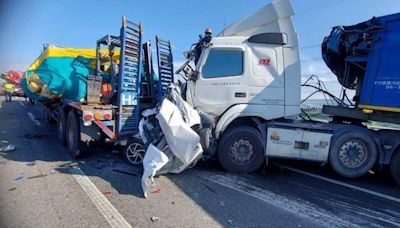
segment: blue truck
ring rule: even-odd
[[[370,20],[351,26],[342,26],[334,27],[330,35],[326,37],[322,45],[322,55],[327,65],[337,77],[340,84],[346,88],[355,90],[356,92],[354,97],[355,107],[329,106],[323,106],[323,112],[331,116],[333,121],[340,122],[346,121],[360,126],[367,121],[376,121],[400,124],[400,68],[398,64],[400,57],[400,14],[394,14],[381,17],[375,17]],[[397,130],[368,130],[364,128],[374,143],[373,145],[377,147],[378,155],[378,164],[382,166],[388,165],[394,178],[399,185],[400,183],[400,136]]]

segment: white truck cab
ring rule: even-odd
[[[237,125],[236,121],[245,122],[251,125],[281,118],[296,119],[300,113],[301,80],[298,44],[298,38],[291,19],[294,12],[288,0],[278,0],[273,2],[250,16],[228,27],[216,37],[212,38],[210,44],[204,48],[196,66],[196,76],[187,82],[186,99],[192,106],[215,117],[216,123],[214,130],[214,137],[217,141],[230,126]],[[256,135],[264,142],[265,134],[260,132]],[[261,142],[261,151],[267,146]],[[221,139],[218,146],[221,148]]]
[[[193,106],[213,115],[219,119],[216,129],[217,135],[225,130],[233,120],[239,117],[256,117],[266,120],[281,118],[296,118],[300,111],[301,80],[298,43],[298,39],[290,16],[294,14],[289,1],[275,1],[257,12],[225,29],[219,36],[212,39],[208,48],[204,49],[196,67],[198,74],[196,80],[188,81],[187,99]]]

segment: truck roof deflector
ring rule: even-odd
[[[274,0],[269,4],[262,8],[256,12],[244,18],[229,26],[221,32],[218,36],[251,36],[257,34],[268,32],[277,32],[284,33],[288,34],[294,32],[293,25],[290,19],[291,16],[294,15],[294,11],[289,0]]]

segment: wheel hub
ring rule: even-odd
[[[145,151],[143,147],[140,143],[133,143],[129,145],[126,151],[126,155],[129,162],[135,165],[140,164],[143,162]]]
[[[339,158],[343,165],[350,168],[354,168],[358,167],[364,163],[367,157],[367,150],[365,144],[360,141],[356,140],[352,140],[343,144],[340,149]]]
[[[230,149],[230,154],[234,161],[241,163],[245,163],[249,161],[253,157],[254,153],[254,147],[249,140],[248,140],[241,139],[234,142]]]

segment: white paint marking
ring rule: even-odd
[[[107,199],[97,188],[84,173],[81,169],[77,168],[68,169],[78,183],[98,209],[102,214],[111,227],[118,228],[122,227],[123,228],[130,228],[132,227]]]
[[[356,186],[342,182],[325,177],[315,174],[314,174],[287,166],[278,164],[280,165],[277,165],[282,168],[308,176],[312,177],[338,185],[356,190],[362,192],[379,197],[391,201],[398,203],[400,203],[400,199],[395,197],[384,194],[377,192],[364,188]]]
[[[29,112],[27,113],[30,118],[37,126],[41,126],[41,124],[35,117],[31,112]]]
[[[22,106],[26,105],[21,101],[17,102]]]
[[[301,217],[308,219],[323,226],[334,227],[360,227],[357,225],[338,217],[334,214],[308,202],[286,197],[258,187],[248,183],[239,176],[224,173],[223,175],[213,173],[205,171],[197,174],[200,177],[209,181],[228,188],[242,193],[277,207]]]

